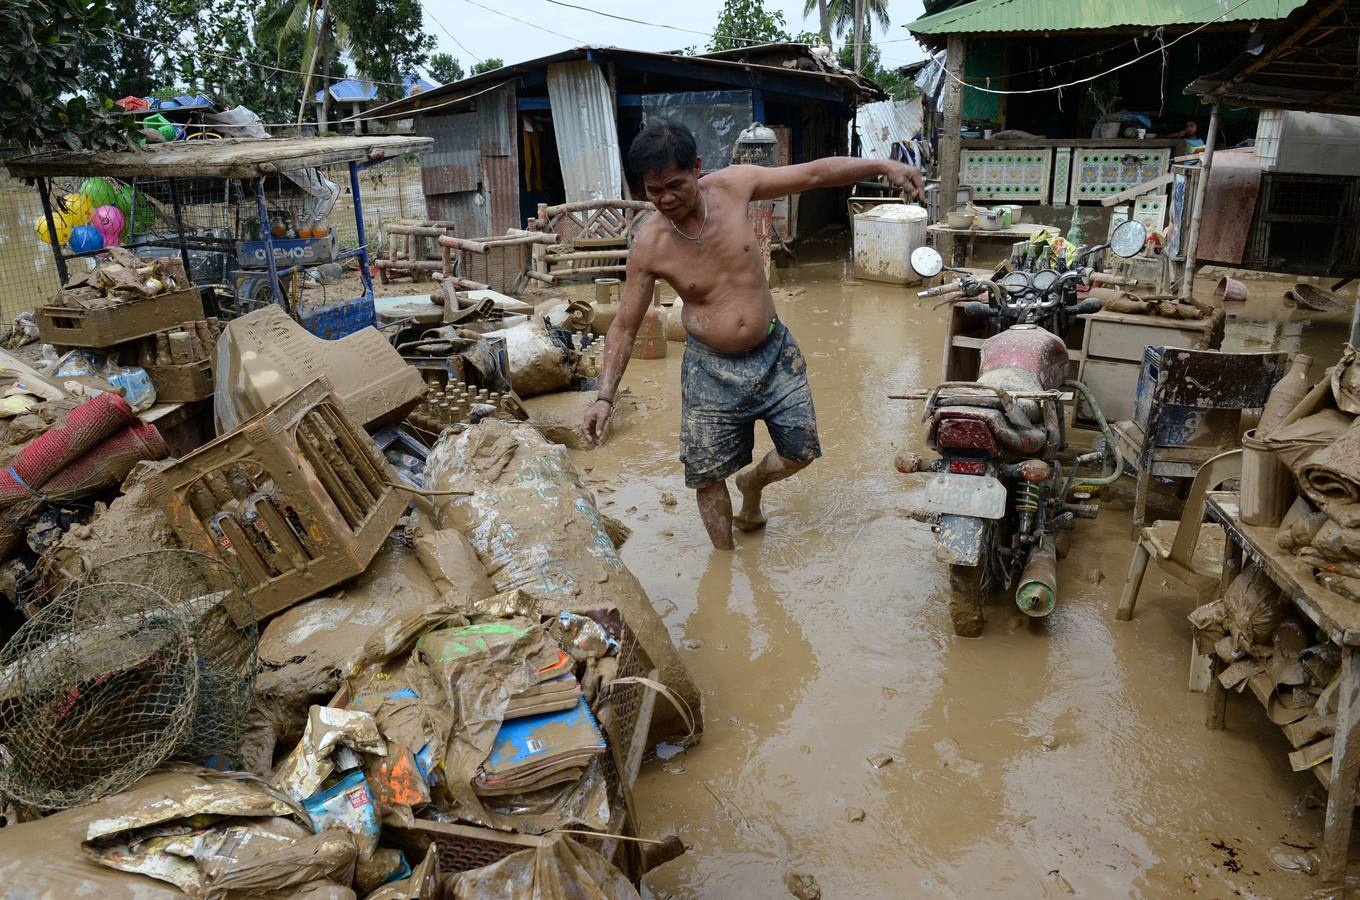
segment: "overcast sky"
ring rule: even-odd
[[[644,25],[610,19],[584,10],[568,8],[543,0],[423,0],[426,30],[437,39],[436,52],[448,52],[458,58],[466,71],[479,59],[498,57],[507,64],[528,60],[585,44],[608,45],[647,51],[675,50],[695,45],[705,48],[722,6],[722,0],[688,0],[662,3],[633,0],[563,0],[574,5],[656,23]],[[923,59],[923,52],[902,26],[923,14],[921,0],[888,0],[890,34],[872,34],[880,42],[884,66],[896,66]],[[803,0],[765,0],[766,9],[783,11],[790,35],[817,30],[817,12],[805,20],[802,15]]]

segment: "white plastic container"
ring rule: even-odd
[[[909,260],[912,252],[926,243],[927,211],[917,204],[880,204],[855,216],[853,225],[854,271],[857,278],[874,281],[901,284],[913,283],[920,280],[911,268]]]

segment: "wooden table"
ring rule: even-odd
[[[1321,875],[1328,886],[1343,884],[1357,795],[1357,776],[1360,772],[1360,666],[1360,606],[1314,583],[1312,567],[1280,549],[1275,541],[1277,528],[1247,525],[1240,520],[1237,492],[1210,492],[1205,503],[1209,519],[1223,526],[1226,535],[1223,575],[1220,584],[1220,596],[1241,571],[1244,558],[1258,565],[1291,602],[1340,649],[1342,659],[1337,716],[1330,766],[1323,763],[1310,767],[1328,792],[1324,826]],[[1215,674],[1209,683],[1209,706],[1205,727],[1223,729],[1227,693]],[[1222,666],[1215,656],[1215,668]]]
[[[972,258],[976,239],[990,239],[1005,240],[1011,243],[1023,240],[1028,240],[1037,232],[1046,228],[1057,233],[1058,229],[1033,223],[1017,223],[1000,230],[984,230],[976,228],[952,228],[944,224],[928,225],[927,232],[935,236],[949,235],[954,237],[954,259],[950,265],[963,266],[967,260]],[[965,239],[967,243],[966,254],[964,250]]]

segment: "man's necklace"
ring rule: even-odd
[[[673,220],[668,220],[676,232],[686,239],[701,245],[704,231],[706,227],[708,214],[706,197],[701,192],[701,199],[703,203],[703,219],[697,236],[691,236],[682,231]]]

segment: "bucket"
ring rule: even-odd
[[[1242,521],[1248,525],[1272,527],[1278,526],[1296,494],[1292,473],[1273,451],[1257,439],[1255,429],[1245,433],[1242,439],[1243,452],[1240,485],[1240,513]]]
[[[1216,285],[1214,294],[1215,300],[1221,303],[1229,301],[1240,302],[1246,301],[1248,297],[1247,286],[1242,282],[1228,276],[1222,276]]]

